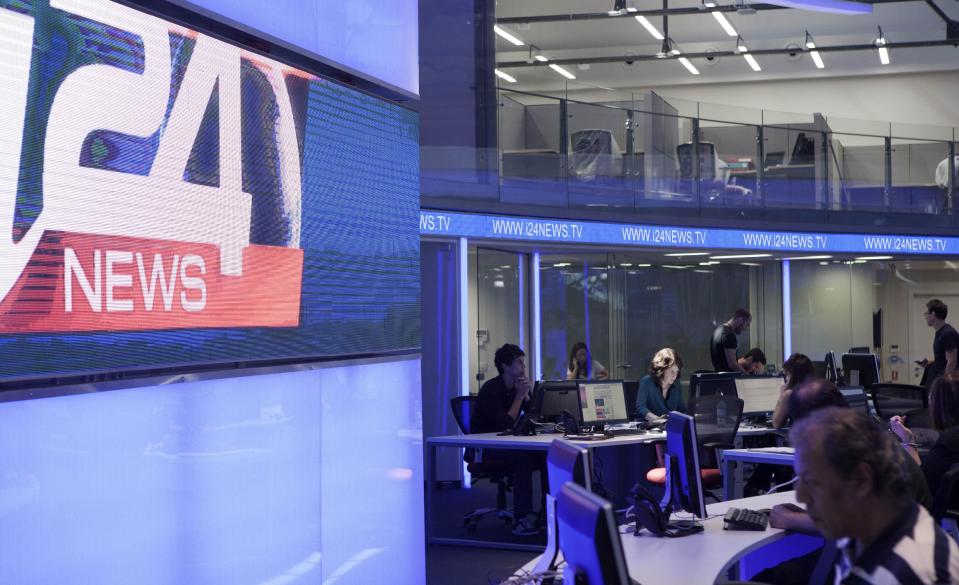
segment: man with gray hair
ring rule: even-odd
[[[829,407],[810,414],[797,423],[790,432],[790,440],[796,449],[797,501],[806,504],[806,509],[818,529],[829,539],[822,554],[835,556],[836,583],[894,584],[901,583],[959,583],[959,546],[939,528],[926,510],[913,501],[909,494],[904,452],[888,432],[859,412],[841,408]]]

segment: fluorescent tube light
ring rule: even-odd
[[[744,53],[743,56],[753,71],[758,72],[762,71],[760,66],[753,56],[747,53]]]
[[[507,41],[517,46],[525,45],[523,41],[498,25],[494,25],[493,29],[495,33]]]
[[[494,72],[497,77],[506,81],[510,83],[515,83],[518,81],[514,77],[498,69],[494,69]]]
[[[888,65],[890,62],[888,49],[886,47],[886,40],[884,36],[880,25],[878,28],[878,36],[875,43],[878,48],[879,55],[880,61],[882,65]]]
[[[734,37],[739,35],[722,12],[714,10],[712,10],[712,14],[717,21],[726,33],[729,36]],[[704,5],[708,8],[712,9],[716,8],[716,4],[712,2],[705,2]]]
[[[549,67],[558,73],[566,78],[572,80],[577,78],[570,72],[562,67],[556,64],[550,63]]]
[[[754,258],[769,257],[773,255],[768,253],[764,253],[762,254],[751,254],[729,255],[711,256],[709,260],[730,259],[741,259]]]
[[[818,51],[812,50],[810,54],[817,68],[824,69],[824,64],[822,60]]]
[[[893,259],[893,256],[887,256],[867,256],[857,257],[854,259],[858,261],[881,260],[889,260]]]
[[[815,50],[816,46],[813,38],[807,30],[805,33],[805,44],[806,48],[811,50],[810,54],[817,68],[822,69],[824,68],[824,64],[820,56],[818,51]]]
[[[667,253],[663,256],[670,257],[675,257],[698,256],[702,256],[709,255],[709,252],[684,252],[680,253]]]
[[[681,57],[677,60],[692,74],[695,75],[699,75],[698,69],[685,57]]]
[[[664,38],[663,34],[644,16],[639,15],[634,18],[657,40],[663,40]]]
[[[787,257],[782,258],[782,260],[823,260],[830,259],[833,257],[830,255],[813,255],[809,256]]]

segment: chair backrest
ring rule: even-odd
[[[947,512],[951,511],[955,512],[959,511],[959,464],[953,465],[943,477],[934,495],[932,510],[932,515],[937,522],[941,521]]]
[[[887,419],[892,416],[905,414],[909,412],[928,408],[928,391],[925,387],[903,384],[879,383],[871,385],[869,391],[871,395],[876,414],[883,419]]]
[[[636,415],[636,405],[638,394],[639,382],[635,380],[625,380],[623,383],[625,401],[628,414],[631,419]]]
[[[629,578],[620,536],[611,504],[576,484],[568,482],[561,489],[557,497],[556,507],[559,530],[560,547],[567,564],[565,569],[575,577],[565,582],[589,585],[629,585]]]
[[[741,421],[744,407],[744,401],[737,397],[718,395],[709,395],[690,398],[690,413],[695,420],[697,436],[700,446],[710,443],[716,443],[733,444]],[[710,461],[710,466],[716,466],[714,454],[701,450],[701,461]]]
[[[460,429],[463,434],[471,434],[470,425],[470,420],[477,396],[459,396],[452,398],[450,402],[454,417]]]
[[[699,169],[700,177],[712,180],[716,175],[716,162],[715,145],[710,142],[699,142]],[[680,144],[676,147],[681,179],[693,179],[693,143]]]

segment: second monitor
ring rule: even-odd
[[[579,402],[582,424],[586,426],[600,427],[606,425],[618,424],[628,422],[629,416],[626,406],[623,381],[579,381]]]

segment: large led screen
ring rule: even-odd
[[[199,363],[243,361],[282,357],[368,354],[419,347],[418,170],[418,119],[415,113],[133,9],[103,0],[0,1],[0,314],[0,377],[8,378]]]

